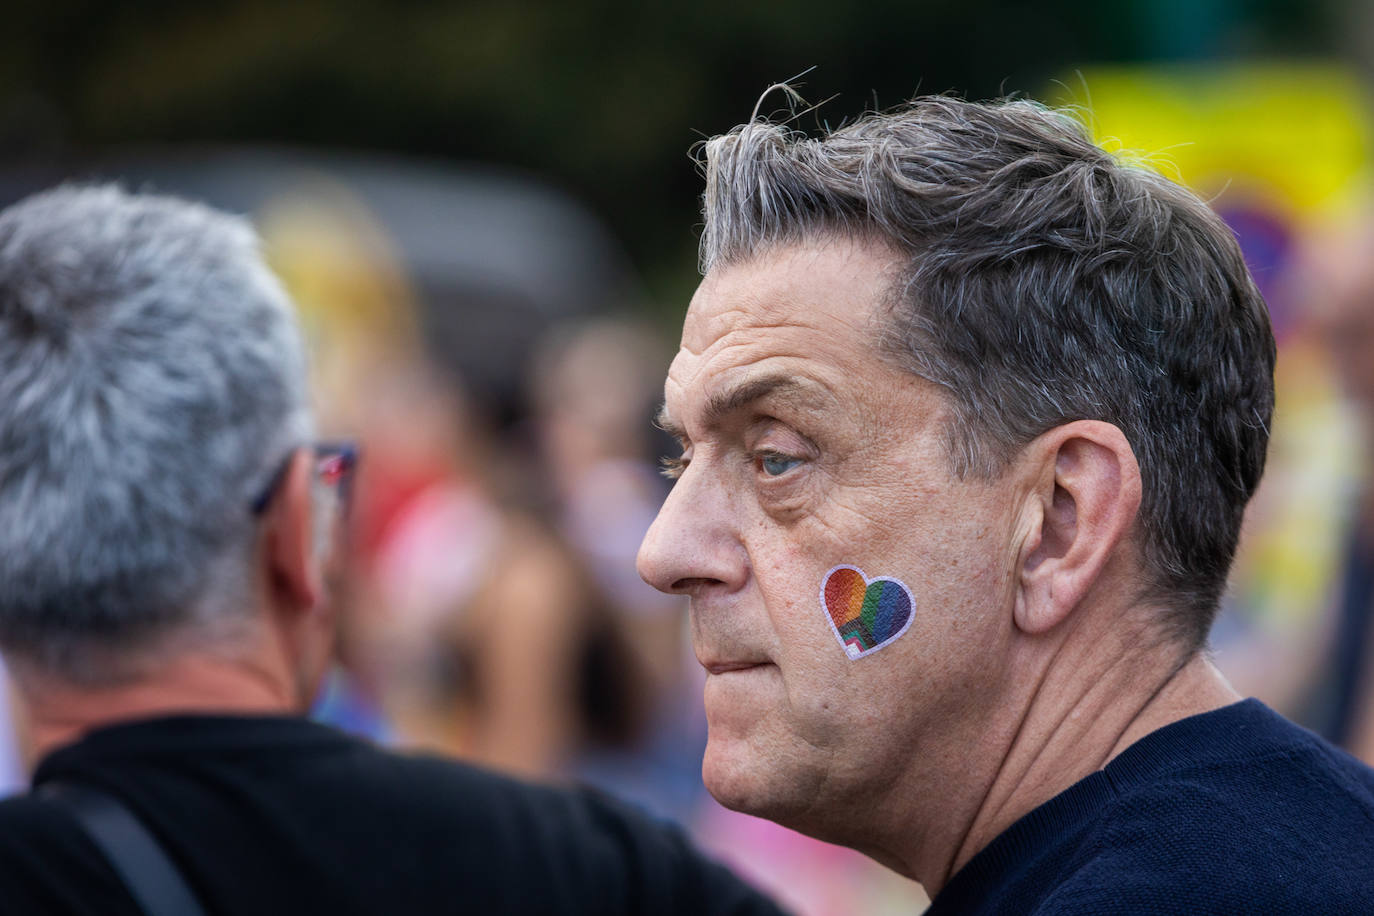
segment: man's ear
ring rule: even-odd
[[[1041,435],[1027,447],[1023,458],[1033,463],[1030,472],[1036,481],[1029,506],[1030,530],[1023,543],[1014,621],[1020,630],[1033,634],[1048,632],[1068,617],[1083,599],[1133,528],[1141,500],[1141,480],[1135,454],[1119,427],[1103,422],[1085,420],[1063,424]]]
[[[303,610],[314,607],[323,592],[322,575],[314,547],[312,484],[312,460],[308,449],[298,449],[292,456],[279,488],[264,515],[263,546],[263,572],[273,609]]]

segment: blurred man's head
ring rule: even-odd
[[[656,587],[692,595],[696,652],[708,670],[706,783],[723,801],[845,842],[916,765],[953,770],[998,728],[997,713],[1025,699],[1071,633],[1091,630],[1184,660],[1204,642],[1234,553],[1243,510],[1263,471],[1272,403],[1274,345],[1265,308],[1228,227],[1190,192],[1099,150],[1075,121],[1028,102],[983,105],[933,97],[813,139],[758,121],[707,142],[703,273],[666,386],[665,424],[684,444],[680,478],[641,550],[640,570]]]
[[[287,540],[310,542],[308,507],[283,505],[310,491],[307,457],[298,452],[312,433],[306,402],[302,343],[288,298],[262,261],[255,234],[245,221],[195,204],[105,187],[65,187],[33,196],[0,213],[0,645],[19,670],[89,687],[121,683],[156,670],[174,651],[211,648],[219,652],[248,639],[274,605],[316,601],[306,558],[290,560]],[[257,512],[252,504],[271,488]]]

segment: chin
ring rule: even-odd
[[[708,791],[721,805],[730,810],[775,821],[780,820],[779,806],[766,788],[746,776],[711,767],[707,762],[703,767],[703,783]]]
[[[767,819],[791,827],[798,815],[814,798],[811,790],[817,781],[799,776],[785,761],[772,760],[752,749],[744,741],[728,741],[712,738],[708,744],[703,761],[702,776],[706,789],[723,806],[735,811]]]
[[[702,776],[706,789],[721,805],[733,811],[762,818],[822,841],[862,849],[871,789],[858,788],[858,794],[843,787],[844,775],[828,771],[825,762],[809,758],[804,750],[789,754],[776,734],[758,742],[737,738],[728,739],[712,734],[703,759]]]

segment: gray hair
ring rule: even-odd
[[[702,271],[750,259],[768,248],[834,235],[870,240],[892,248],[903,265],[880,346],[914,373],[944,388],[953,415],[947,431],[951,467],[959,475],[997,476],[1022,445],[1056,426],[1079,418],[1117,424],[1136,453],[1144,490],[1138,528],[1145,583],[1141,597],[1166,605],[1168,630],[1193,647],[1205,642],[1235,552],[1243,511],[1263,472],[1272,408],[1275,347],[1267,310],[1230,229],[1199,198],[1153,171],[1127,163],[1096,146],[1075,118],[1026,100],[975,104],[948,97],[926,97],[892,113],[871,115],[816,139],[758,119],[704,143],[706,182],[701,259]]]
[[[310,433],[302,342],[288,297],[261,259],[257,237],[245,220],[163,195],[130,195],[113,186],[66,186],[32,196],[0,213],[0,648],[41,670],[79,683],[98,684],[126,677],[139,653],[182,633],[230,628],[247,617],[256,524],[249,504],[281,460]]]

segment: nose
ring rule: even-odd
[[[712,477],[702,461],[693,461],[675,484],[642,542],[637,558],[637,571],[646,582],[662,592],[674,594],[691,594],[705,587],[721,586],[730,592],[742,586],[747,576],[748,559],[738,536],[737,502],[730,488]]]

